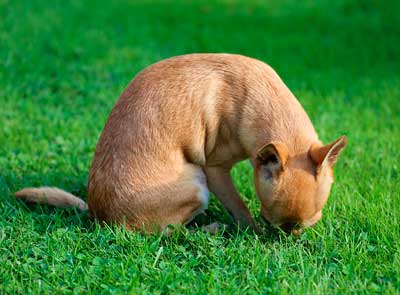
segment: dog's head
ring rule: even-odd
[[[324,146],[320,144],[315,144],[311,146],[308,152],[295,155],[289,155],[288,149],[285,144],[277,143],[270,143],[266,145],[259,150],[255,159],[253,159],[255,188],[258,196],[261,202],[261,216],[273,225],[281,227],[284,231],[299,234],[302,227],[306,227],[314,225],[322,216],[322,210],[327,200],[333,181],[333,167],[337,160],[339,155],[344,148],[347,141],[344,135],[332,143]]]

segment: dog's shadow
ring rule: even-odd
[[[282,231],[279,230],[266,223],[260,216],[255,218],[261,229],[261,233],[254,232],[251,228],[244,226],[240,226],[235,223],[233,219],[229,213],[218,201],[214,196],[210,201],[210,205],[208,210],[204,214],[200,214],[191,222],[186,227],[191,231],[203,231],[202,229],[213,223],[217,223],[224,226],[223,227],[221,234],[226,237],[233,237],[238,235],[242,235],[253,236],[257,235],[260,240],[267,241],[276,240],[282,235]]]

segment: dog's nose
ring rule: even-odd
[[[291,232],[294,228],[296,225],[296,223],[288,222],[286,223],[282,223],[284,224],[280,225],[280,228],[287,233],[291,233]]]
[[[282,230],[288,234],[293,233],[291,234],[297,235],[301,234],[302,230],[298,224],[299,223],[288,222],[287,223],[283,223],[280,227]]]

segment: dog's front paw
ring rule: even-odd
[[[202,231],[205,232],[207,232],[211,234],[216,234],[216,233],[224,231],[228,226],[229,225],[218,223],[219,222],[215,222],[208,225],[202,227]]]

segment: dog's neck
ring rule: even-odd
[[[251,107],[245,108],[243,117],[247,118],[242,123],[239,129],[239,137],[245,150],[249,157],[255,157],[258,150],[267,143],[282,143],[286,145],[290,154],[296,154],[308,151],[311,144],[319,142],[317,134],[308,116],[298,101],[290,91],[284,91],[282,94],[271,98],[267,100],[260,98],[249,100],[249,104],[255,104]]]

